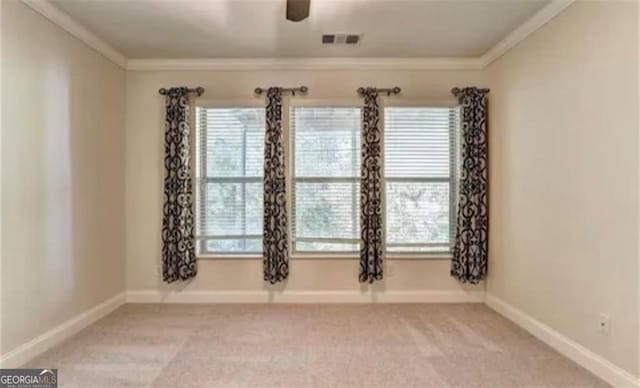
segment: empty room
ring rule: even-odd
[[[0,125],[0,388],[102,387],[398,387],[640,387],[640,2],[636,0],[1,0]]]

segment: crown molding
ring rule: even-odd
[[[461,69],[482,69],[481,63],[478,58],[219,58],[195,59],[131,59],[127,61],[126,69],[130,71],[178,71],[182,70],[201,71],[241,71],[264,70],[285,70],[289,71],[300,70],[438,70]]]
[[[536,31],[562,12],[576,0],[553,0],[504,38],[495,45],[479,58],[480,65],[483,69],[489,65]]]
[[[480,57],[458,58],[197,58],[169,59],[155,58],[129,59],[47,0],[20,0],[25,4],[68,32],[121,67],[129,71],[235,71],[280,70],[290,71],[301,70],[386,70],[390,71],[407,70],[477,70],[485,68],[540,28],[571,5],[576,0],[553,0],[520,26],[491,48]]]
[[[460,58],[240,58],[200,59],[196,58],[188,59],[128,59],[126,69],[130,71],[213,71],[290,70],[441,70],[477,70],[485,68],[558,15],[576,0],[553,0],[491,48],[480,57]]]
[[[56,7],[47,0],[20,0],[25,4],[63,29],[119,66],[125,69],[127,60],[126,57],[111,46],[92,32],[77,22],[66,13]]]

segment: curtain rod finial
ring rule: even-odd
[[[401,88],[397,86],[394,87],[388,91],[388,96],[390,96],[394,94],[399,94],[401,92]]]

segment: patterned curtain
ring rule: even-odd
[[[360,266],[359,281],[372,283],[383,278],[383,243],[382,220],[382,202],[381,147],[381,131],[379,127],[379,116],[378,93],[375,88],[369,88],[362,89],[361,94],[364,98],[364,104],[361,141],[361,203],[360,207],[361,235]]]
[[[162,241],[162,272],[164,281],[170,283],[177,280],[186,280],[194,277],[197,272],[194,244],[194,225],[192,187],[190,156],[190,136],[188,90],[186,87],[170,88],[165,97],[166,112],[165,127],[165,156],[164,161],[166,172],[164,183],[164,195]]]
[[[451,271],[451,275],[463,283],[468,283],[476,284],[486,276],[488,265],[488,187],[487,180],[488,158],[487,97],[488,89],[480,89],[473,87],[468,87],[463,89],[455,88],[451,91],[458,99],[462,108],[461,145],[461,170],[457,216],[456,234]]]
[[[264,175],[263,179],[264,199],[263,252],[264,280],[273,284],[283,281],[288,278],[289,270],[286,199],[284,152],[285,148],[282,125],[282,89],[277,87],[272,87],[267,90],[266,126],[264,156]]]

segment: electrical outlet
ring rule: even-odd
[[[604,335],[609,335],[611,328],[610,316],[606,314],[601,314],[599,315],[598,328],[600,333]]]

